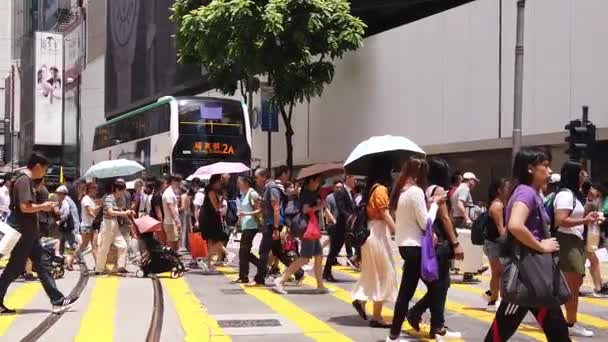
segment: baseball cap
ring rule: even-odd
[[[62,185],[58,187],[55,192],[57,193],[68,194],[69,192],[68,188],[64,185]]]
[[[480,181],[476,176],[474,173],[470,172],[465,172],[462,177],[463,177],[464,180],[474,180],[478,182],[480,182]]]
[[[549,182],[551,184],[559,183],[561,180],[561,175],[556,173],[552,173],[550,177]]]

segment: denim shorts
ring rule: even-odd
[[[316,256],[323,255],[322,245],[321,244],[320,240],[302,240],[301,247],[300,256],[304,258],[312,258]]]
[[[484,241],[483,250],[484,252],[489,259],[494,258],[499,258],[501,255],[501,248],[502,246],[497,242],[487,240]]]
[[[80,228],[80,233],[83,234],[92,233],[94,230],[92,226],[81,225]]]

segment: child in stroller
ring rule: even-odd
[[[163,247],[159,241],[155,239],[153,233],[145,233],[139,234],[139,238],[143,243],[146,250],[142,257],[140,267],[141,268],[137,273],[137,277],[147,277],[150,273],[155,274],[167,272],[171,272],[171,277],[175,279],[182,276],[185,272],[185,268],[178,255],[171,249],[167,247]]]
[[[59,253],[60,241],[61,240],[48,237],[43,237],[39,240],[41,244],[45,253],[43,257],[43,262],[48,262],[50,265],[51,274],[55,280],[63,277],[65,273],[65,269],[64,268],[65,264],[64,257]],[[33,271],[36,271],[33,266]]]

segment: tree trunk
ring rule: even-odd
[[[292,174],[293,174],[293,139],[294,132],[291,121],[293,110],[294,103],[292,101],[289,105],[289,110],[287,111],[284,106],[280,106],[280,110],[286,130],[285,132],[286,152],[286,165]]]

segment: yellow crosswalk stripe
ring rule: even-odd
[[[325,283],[325,286],[332,291],[332,295],[336,298],[346,303],[351,304],[352,300],[350,292],[338,286],[330,284]],[[424,341],[433,341],[428,338],[429,329],[423,329],[419,332],[415,331],[406,321],[404,325],[403,331],[411,336],[416,337]],[[305,276],[302,282],[305,285],[312,287],[316,287],[316,280],[309,276]],[[393,310],[385,306],[383,309],[384,316],[388,319],[389,323],[393,315]],[[366,311],[368,315],[372,315],[373,310],[372,308],[373,304],[371,302],[367,302]],[[463,340],[457,339],[450,340],[456,342]]]
[[[106,341],[114,341],[115,317],[117,302],[119,284],[120,278],[116,277],[108,277],[106,278],[96,278],[87,309],[82,318],[79,331],[74,340],[77,342]]]
[[[468,305],[449,300],[446,303],[446,310],[457,313],[476,320],[488,323],[488,328],[494,319],[495,314],[482,311],[474,310],[473,314]],[[539,341],[548,341],[542,331],[536,327],[524,324],[521,324],[518,332]],[[347,267],[340,266],[336,266],[333,268],[341,273],[349,275],[357,279],[360,278],[360,274]],[[425,293],[417,289],[413,298],[420,299]],[[398,270],[399,274],[401,274],[402,270]]]
[[[581,302],[589,304],[598,306],[607,307],[608,309],[608,298],[597,298],[579,297],[579,302]],[[483,280],[488,283],[490,282],[491,277],[486,275],[477,275],[478,278]]]
[[[42,288],[39,282],[27,283],[20,286],[9,294],[5,299],[5,305],[10,308],[14,308],[18,312],[31,302],[41,290]],[[0,316],[0,336],[4,336],[14,321],[19,316],[18,315],[10,315]]]
[[[200,302],[187,283],[184,278],[172,279],[162,278],[162,283],[163,287],[167,292],[175,307],[178,315],[185,335],[184,341],[201,342],[209,341],[218,342],[230,342],[232,339],[224,333],[223,329],[218,324],[218,322],[207,313],[205,308]]]
[[[602,329],[608,329],[608,321],[600,318],[579,312],[577,315],[579,323],[590,326]],[[482,295],[485,291],[477,287],[468,285],[460,284],[452,284],[452,288],[457,289],[461,291],[468,292],[473,294]]]
[[[282,296],[272,292],[268,289],[263,287],[249,287],[241,285],[245,292],[262,302],[272,309],[272,310],[288,319],[302,330],[305,335],[315,341],[322,341],[343,342],[352,341],[351,339],[334,329],[330,326],[313,315],[307,312]],[[234,273],[234,269],[229,267],[218,267],[217,270],[221,272],[228,278],[235,281],[239,277]]]

